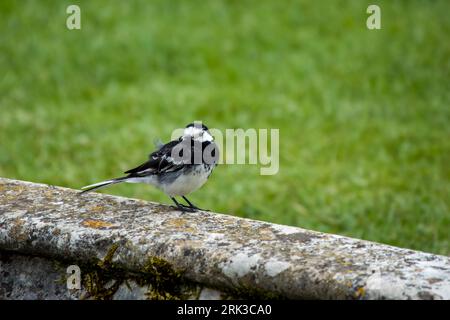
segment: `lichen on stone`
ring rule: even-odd
[[[145,288],[149,299],[178,299],[191,292],[195,295],[199,288],[211,288],[240,297],[264,297],[276,296],[294,299],[316,298],[353,299],[425,299],[430,297],[448,299],[450,295],[450,258],[331,234],[326,234],[304,229],[207,212],[181,213],[172,207],[154,203],[97,193],[80,195],[77,190],[0,178],[0,250],[10,250],[18,254],[31,255],[64,261],[81,266],[84,284],[93,299],[113,299],[118,295],[127,296],[127,282],[134,291],[130,296],[142,296]],[[108,249],[112,243],[119,243],[120,247]]]
[[[154,256],[150,256],[139,271],[130,271],[124,268],[113,261],[113,257],[119,248],[119,244],[113,244],[103,259],[94,264],[83,265],[81,269],[86,270],[83,279],[83,286],[87,293],[85,298],[105,300],[113,299],[116,292],[122,284],[127,285],[128,280],[136,282],[139,286],[147,288],[146,297],[152,300],[176,300],[198,295],[198,286],[190,282],[186,281],[183,277],[183,272],[179,270],[175,270],[171,264],[162,258]]]

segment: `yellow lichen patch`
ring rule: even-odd
[[[261,240],[274,240],[275,238],[275,236],[271,228],[261,228],[257,230],[258,234],[258,239]]]
[[[19,194],[23,192],[25,188],[23,187],[25,186],[19,185],[10,185],[7,189],[8,191],[12,191]]]
[[[16,200],[18,195],[16,194],[5,194],[7,195],[3,196],[3,199],[7,201],[7,202],[11,202],[15,200]]]
[[[25,222],[21,219],[18,218],[14,220],[13,225],[10,230],[10,236],[16,240],[19,241],[25,241],[28,237],[27,233],[23,231],[23,226]]]
[[[365,293],[365,291],[364,287],[359,287],[356,291],[355,295],[356,295],[357,298],[361,298],[364,297]]]
[[[178,231],[190,233],[194,233],[197,231],[196,230],[193,226],[189,224],[188,220],[187,220],[183,218],[175,218],[165,222],[165,225],[173,228],[177,230]]]
[[[101,205],[96,205],[89,207],[89,211],[96,213],[103,212],[105,209],[105,207]]]
[[[52,197],[54,194],[52,190],[46,190],[44,193],[45,196],[48,197]]]
[[[253,227],[253,225],[249,222],[245,220],[241,220],[243,221],[239,221],[239,227],[242,228],[247,228],[249,229]]]
[[[117,227],[117,226],[111,223],[105,221],[99,220],[89,219],[85,219],[81,224],[85,227],[97,229],[109,228],[113,227]]]
[[[334,255],[335,259],[336,262],[345,267],[348,267],[353,265],[351,261],[346,260],[345,257],[337,256],[339,255]]]
[[[236,220],[231,218],[225,217],[223,217],[221,221],[221,224],[226,225],[232,225],[236,223]]]
[[[178,229],[181,228],[185,228],[188,223],[188,221],[186,219],[182,218],[175,218],[170,220],[165,223],[168,226],[174,227]]]
[[[203,242],[198,240],[191,240],[179,239],[175,239],[177,240],[173,240],[174,245],[179,246],[183,249],[192,249],[201,248]]]

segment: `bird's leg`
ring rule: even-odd
[[[194,205],[184,196],[181,197],[188,203],[191,208],[200,209]]]
[[[181,197],[189,204],[190,208],[197,209],[195,210],[210,211],[208,210],[202,209],[198,207],[193,204],[184,196]]]
[[[174,197],[170,197],[172,200],[176,205],[179,210],[185,212],[195,212],[195,209],[190,207],[185,206],[179,203],[178,202]]]

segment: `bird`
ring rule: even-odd
[[[155,186],[169,196],[179,210],[183,211],[192,212],[199,210],[204,210],[196,206],[185,196],[197,190],[205,184],[212,172],[218,163],[219,153],[219,149],[207,127],[198,121],[189,124],[184,128],[183,133],[180,137],[165,144],[159,143],[156,150],[149,154],[147,161],[132,169],[125,171],[125,176],[120,177],[100,182],[83,187],[81,193],[82,194],[112,185],[125,182],[130,183],[143,183]],[[182,204],[176,200],[177,196],[182,198],[186,201],[187,205]]]

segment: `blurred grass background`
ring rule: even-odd
[[[382,9],[382,30],[372,31],[366,29],[366,8],[372,1],[27,1],[1,0],[0,8],[0,176],[76,188],[115,176],[145,160],[157,136],[167,142],[172,130],[199,119],[212,128],[280,128],[280,173],[274,176],[259,176],[259,166],[222,165],[218,167],[206,186],[189,197],[199,206],[235,215],[340,234],[448,255],[450,251],[450,127],[450,32],[450,1],[375,1]],[[170,203],[160,191],[146,185],[118,185],[102,192]],[[66,6],[77,3],[81,8],[82,28],[79,32],[66,30]]]

